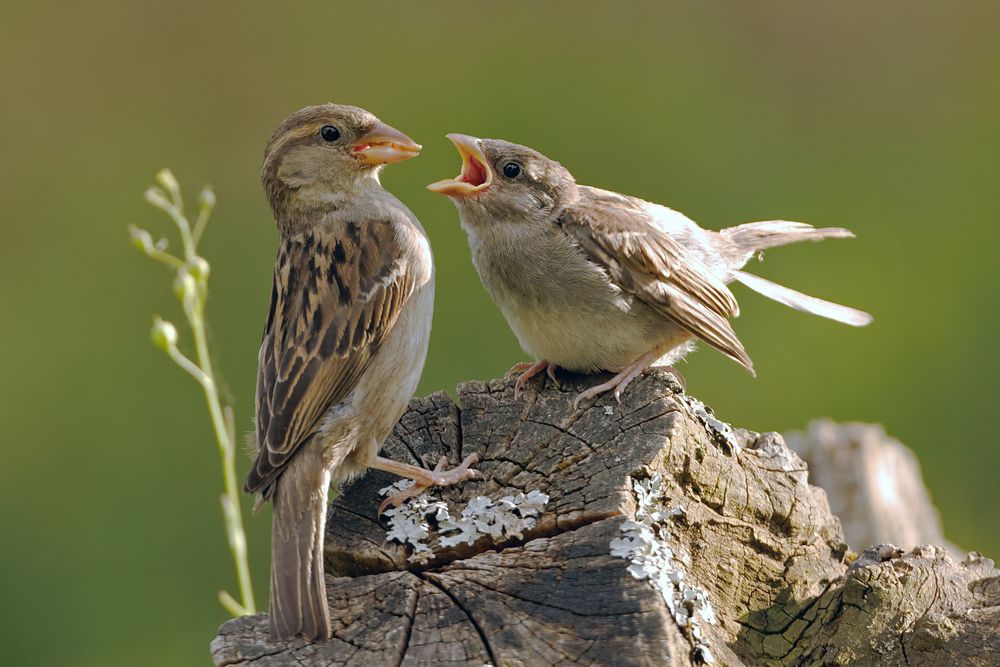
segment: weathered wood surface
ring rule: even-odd
[[[912,451],[896,439],[888,435],[880,424],[838,423],[823,419],[811,422],[805,432],[785,433],[787,444],[807,463],[811,483],[825,489],[832,512],[840,519],[847,543],[854,549],[862,550],[873,544],[890,543],[906,549],[926,544],[942,545],[955,557],[962,558],[961,551],[944,539],[938,513],[925,486],[918,461]]]
[[[265,614],[225,622],[210,649],[216,665],[526,665],[687,665],[706,660],[725,665],[794,664],[891,665],[1000,664],[1000,572],[986,559],[972,557],[960,563],[939,549],[923,548],[905,554],[883,545],[851,565],[838,520],[831,514],[824,491],[808,484],[806,466],[777,434],[729,433],[680,393],[669,374],[656,371],[636,381],[619,405],[605,397],[573,411],[572,398],[584,384],[571,380],[558,387],[539,379],[515,402],[511,381],[470,382],[459,387],[459,406],[442,393],[414,401],[385,448],[394,458],[431,463],[444,453],[453,463],[475,450],[486,479],[434,493],[454,511],[476,496],[500,497],[538,489],[551,496],[536,524],[520,537],[497,541],[484,535],[473,546],[442,547],[434,532],[428,541],[434,556],[420,564],[408,560],[409,548],[386,540],[385,524],[375,517],[379,490],[396,480],[373,472],[348,489],[330,508],[327,543],[327,586],[336,637],[324,643],[268,643]],[[635,568],[610,548],[637,517],[656,529],[657,548],[672,551],[671,582],[660,590],[629,572]],[[703,592],[718,622],[694,601],[677,602],[672,613],[661,590]],[[637,495],[636,484],[650,486],[659,479],[659,495],[651,505]]]

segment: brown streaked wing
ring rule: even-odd
[[[619,204],[612,198],[581,188],[581,200],[563,211],[558,220],[560,227],[576,241],[588,257],[606,270],[611,280],[625,292],[631,294],[753,372],[752,362],[726,318],[739,315],[738,304],[726,285],[701,262],[667,234],[652,225],[645,213],[631,205]]]
[[[414,289],[414,277],[397,243],[392,225],[387,222],[370,222],[362,224],[346,223],[337,232],[314,230],[284,238],[276,262],[271,307],[260,350],[256,398],[258,454],[244,486],[248,492],[262,492],[265,496],[299,446],[313,434],[327,410],[348,396],[396,321],[402,307]]]

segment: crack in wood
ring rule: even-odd
[[[498,665],[496,658],[488,637],[485,631],[469,611],[453,593],[430,573],[416,573],[420,579],[437,588],[448,597],[457,608],[463,613],[477,633],[481,643],[489,658],[491,665]]]

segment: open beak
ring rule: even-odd
[[[379,165],[399,162],[417,156],[422,147],[405,134],[385,123],[379,122],[375,127],[359,138],[352,148],[353,155],[365,163],[371,165]]]
[[[493,180],[492,170],[479,146],[479,140],[474,137],[461,134],[453,133],[447,135],[457,149],[463,161],[461,173],[455,178],[438,181],[427,186],[429,190],[448,196],[469,196],[478,194],[490,186]]]

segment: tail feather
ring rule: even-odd
[[[866,312],[827,301],[801,293],[752,274],[741,271],[734,271],[733,275],[736,280],[753,290],[773,300],[798,310],[816,315],[853,326],[865,326],[873,321],[873,317]]]
[[[324,575],[323,537],[327,504],[327,482],[318,487],[292,475],[288,471],[276,483],[273,500],[271,594],[269,614],[269,627],[272,641],[289,639],[297,635],[313,640],[328,639],[331,635],[331,630]]]
[[[803,241],[818,241],[830,238],[853,238],[854,234],[849,230],[842,228],[816,228],[806,223],[786,221],[766,221],[748,223],[721,230],[722,247],[726,249],[732,277],[751,289],[771,299],[795,309],[854,326],[865,326],[874,319],[866,312],[813,297],[739,270],[754,254],[766,249]]]
[[[747,254],[747,258],[754,253],[765,249],[803,241],[817,241],[830,238],[853,238],[854,234],[849,230],[842,228],[816,228],[806,223],[786,221],[765,221],[744,224],[722,230],[721,235],[739,250]]]

